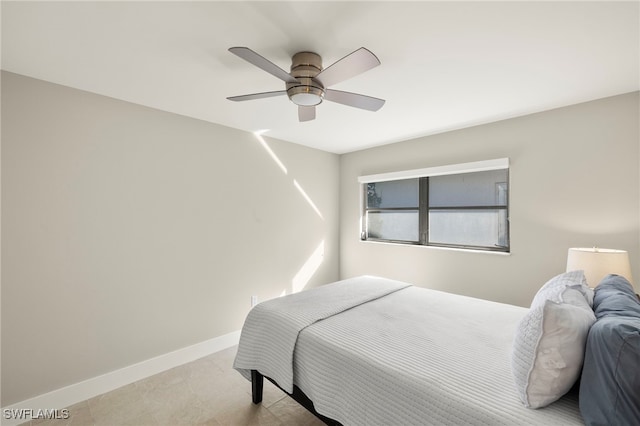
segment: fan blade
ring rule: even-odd
[[[377,111],[385,104],[385,100],[359,94],[334,90],[330,89],[326,89],[325,92],[324,99],[327,100],[345,105],[371,111]]]
[[[233,47],[228,49],[232,53],[263,70],[288,83],[294,83],[299,81],[293,77],[288,73],[276,65],[247,47]]]
[[[277,91],[257,93],[230,97],[227,97],[228,100],[235,101],[244,101],[258,99],[273,97],[287,94],[285,90],[280,90],[282,91]]]
[[[319,73],[316,77],[326,87],[331,86],[355,76],[381,64],[376,56],[366,48],[362,47],[332,64]]]
[[[314,120],[316,116],[316,110],[315,106],[298,106],[298,113],[299,121],[302,122]]]

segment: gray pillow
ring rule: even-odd
[[[640,303],[631,285],[624,277],[609,274],[596,288],[594,302],[594,308],[597,320],[589,332],[586,348],[584,366],[581,377],[579,398],[580,410],[586,425],[640,425]]]

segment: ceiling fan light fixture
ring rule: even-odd
[[[328,89],[326,87],[353,77],[381,64],[378,58],[371,52],[363,47],[349,54],[326,68],[322,68],[322,58],[317,53],[304,51],[293,54],[290,74],[247,47],[233,47],[228,50],[239,57],[269,73],[286,83],[286,90],[257,93],[246,95],[227,97],[232,101],[242,101],[266,98],[287,94],[288,98],[298,107],[298,117],[300,122],[309,121],[315,119],[316,106],[325,100],[370,111],[378,111],[385,102],[384,100],[354,93]]]
[[[312,86],[308,86],[304,85],[302,86],[298,86],[292,87],[287,90],[287,94],[292,102],[299,106],[315,106],[321,103],[324,97],[324,90],[318,87]]]

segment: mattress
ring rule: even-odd
[[[524,308],[409,286],[394,285],[392,291],[383,291],[383,295],[365,297],[365,301],[314,320],[299,328],[292,353],[292,380],[313,402],[317,412],[347,425],[418,425],[503,424],[560,425],[583,424],[578,407],[577,395],[570,393],[544,409],[532,410],[524,407],[517,396],[510,370],[510,352],[516,325],[528,310]],[[358,282],[366,284],[370,277],[360,277]],[[245,352],[242,338],[238,353]],[[287,369],[287,361],[281,364]]]

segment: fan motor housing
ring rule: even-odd
[[[322,60],[320,56],[313,52],[298,52],[292,58],[291,75],[299,81],[286,84],[287,94],[291,101],[300,106],[313,106],[321,103],[324,96],[324,87],[321,82],[314,78],[322,71]]]

